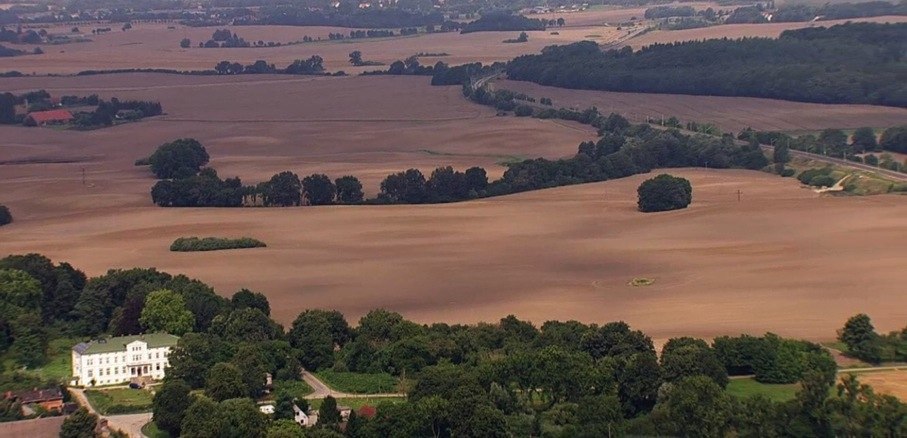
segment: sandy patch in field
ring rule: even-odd
[[[661,118],[677,117],[683,122],[691,121],[711,123],[726,131],[737,132],[749,126],[758,130],[815,130],[827,128],[888,127],[907,123],[907,109],[869,105],[849,105],[817,104],[745,97],[700,96],[646,93],[631,93],[565,89],[538,85],[530,82],[516,81],[495,81],[497,87],[522,92],[537,98],[546,97],[553,99],[555,107],[567,107],[584,108],[595,106],[603,113],[618,112],[635,121],[644,121],[646,117]]]
[[[848,22],[900,23],[907,21],[907,17],[901,16],[883,16],[841,20],[834,20],[813,22],[775,23],[753,24],[730,24],[714,26],[704,28],[669,31],[652,31],[630,40],[629,45],[636,49],[657,43],[668,43],[709,39],[726,38],[732,39],[748,37],[762,37],[777,38],[783,31],[811,27],[827,27]]]
[[[349,53],[355,50],[362,51],[364,59],[387,64],[420,53],[449,53],[444,57],[427,57],[420,59],[423,64],[433,64],[440,60],[452,65],[478,61],[485,63],[509,60],[520,55],[539,52],[543,47],[588,39],[607,44],[623,33],[612,27],[594,26],[531,32],[529,42],[520,44],[506,44],[503,40],[516,37],[520,32],[481,32],[462,35],[458,33],[440,33],[391,38],[327,41],[327,34],[333,32],[348,34],[351,29],[328,27],[264,26],[225,26],[247,41],[278,41],[283,43],[301,40],[303,36],[322,37],[325,41],[276,47],[234,48],[205,49],[196,47],[198,42],[208,40],[216,28],[191,28],[177,25],[175,29],[168,29],[171,25],[138,23],[132,30],[124,32],[117,30],[99,35],[90,35],[90,28],[81,29],[93,41],[43,47],[45,54],[0,59],[0,71],[16,70],[26,73],[75,73],[85,70],[140,68],[156,68],[186,70],[210,70],[218,61],[227,60],[248,64],[260,59],[282,68],[297,59],[306,59],[313,55],[321,55],[329,72],[341,70],[352,73],[388,67],[354,67],[349,64]],[[192,48],[183,49],[178,45],[184,37],[192,41]],[[54,32],[69,34],[70,27],[58,28]],[[601,35],[591,39],[586,35]],[[21,46],[29,50],[33,46]]]
[[[886,394],[894,396],[904,401],[907,401],[907,370],[898,370],[871,372],[857,374],[860,383],[870,385],[877,394]]]

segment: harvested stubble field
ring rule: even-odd
[[[678,117],[682,122],[693,121],[713,124],[723,130],[736,133],[747,127],[759,130],[800,131],[812,131],[827,128],[889,127],[907,123],[907,109],[902,108],[867,105],[849,105],[818,104],[746,97],[700,96],[650,93],[632,93],[565,89],[545,86],[523,81],[497,81],[495,87],[525,93],[536,98],[547,97],[553,100],[556,107],[587,108],[594,105],[603,113],[618,112],[637,122],[644,121],[646,117],[661,118]]]
[[[867,372],[857,374],[860,383],[870,385],[876,393],[892,395],[904,401],[907,401],[907,369]]]
[[[441,61],[453,65],[479,61],[485,63],[509,60],[519,55],[539,52],[544,47],[555,44],[566,44],[582,40],[591,34],[602,35],[594,40],[600,43],[610,42],[622,33],[615,28],[599,27],[560,29],[529,32],[529,41],[521,44],[506,44],[502,40],[516,37],[520,32],[478,32],[463,35],[455,32],[427,34],[404,37],[327,41],[328,32],[348,35],[352,29],[327,27],[265,26],[224,26],[249,42],[270,41],[285,43],[302,40],[303,36],[320,37],[325,41],[274,47],[232,48],[198,48],[197,43],[209,40],[216,27],[192,28],[177,25],[177,29],[168,29],[168,25],[139,23],[131,30],[124,32],[117,30],[99,35],[87,34],[93,41],[43,47],[45,54],[0,59],[0,71],[17,70],[27,74],[72,74],[80,71],[137,68],[155,68],[185,70],[211,70],[218,61],[226,60],[249,64],[260,59],[282,68],[297,59],[306,59],[315,54],[323,57],[326,70],[333,72],[341,70],[351,74],[388,67],[354,67],[349,64],[349,52],[361,50],[364,59],[388,64],[421,53],[448,53],[449,56],[420,58],[421,63],[429,65]],[[178,45],[183,38],[189,38],[194,45],[184,50]],[[67,34],[70,27],[55,27],[49,32]],[[556,30],[560,35],[551,35]]]

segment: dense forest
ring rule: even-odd
[[[545,48],[541,54],[517,57],[507,65],[509,78],[568,88],[616,91],[762,97],[822,103],[860,103],[907,107],[906,59],[907,23],[892,24],[850,23],[826,28],[822,27],[786,31],[777,39],[755,38],[711,40],[649,46],[635,52],[628,48],[602,52],[596,44],[589,41]]]
[[[836,382],[836,363],[821,345],[775,336],[719,336],[712,342],[689,337],[670,338],[658,356],[650,336],[620,321],[587,324],[575,321],[548,321],[538,326],[511,315],[489,324],[417,324],[392,311],[379,309],[366,313],[354,328],[339,311],[309,309],[302,311],[288,328],[270,319],[271,305],[263,294],[243,289],[226,299],[203,282],[150,269],[111,270],[92,279],[66,263],[57,264],[37,253],[0,258],[0,318],[4,332],[0,352],[12,364],[39,366],[45,364],[48,341],[63,336],[82,338],[160,331],[180,334],[181,338],[169,357],[170,367],[153,400],[154,418],[160,429],[189,438],[206,436],[289,437],[473,436],[478,437],[651,435],[718,436],[904,436],[907,407],[892,396],[877,395],[849,375]],[[406,376],[406,397],[395,403],[380,403],[373,419],[355,415],[344,421],[330,398],[323,402],[316,429],[287,428],[283,434],[267,435],[272,428],[286,428],[282,419],[293,419],[292,404],[308,406],[293,384],[301,379],[301,368],[347,376]],[[752,375],[760,383],[799,383],[796,398],[776,402],[764,396],[735,396],[725,391],[732,375]],[[839,336],[858,355],[872,348],[876,334],[868,317],[859,314],[846,323]],[[28,385],[53,385],[13,370],[0,373],[0,389]],[[266,394],[268,373],[273,377],[274,417],[260,414],[254,401]],[[4,421],[22,418],[17,405],[0,405]],[[903,335],[892,334],[891,345],[903,348]]]

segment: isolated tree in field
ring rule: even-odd
[[[676,177],[666,174],[661,174],[642,183],[638,189],[638,209],[642,212],[658,212],[685,208],[692,202],[692,188],[689,181],[683,178]]]
[[[273,176],[264,186],[263,196],[265,205],[270,206],[298,206],[301,202],[301,190],[302,186],[298,176],[290,171],[285,171]]]
[[[329,177],[323,174],[313,174],[302,179],[302,187],[304,195],[310,205],[327,205],[332,203],[334,199],[336,190],[334,185]]]
[[[357,50],[352,52],[349,55],[349,62],[354,66],[361,66],[363,63],[362,55],[361,51]]]
[[[869,316],[865,314],[858,314],[849,319],[839,333],[838,339],[847,346],[848,353],[855,357],[868,362],[875,363],[881,361],[880,352],[880,342],[879,335],[876,333]]]
[[[141,313],[140,322],[149,332],[164,332],[180,336],[192,330],[195,322],[193,314],[186,307],[185,299],[180,294],[167,290],[159,290],[150,293],[145,300],[145,305]]]
[[[163,384],[153,398],[153,420],[160,429],[166,431],[172,436],[179,436],[182,422],[185,416],[186,411],[192,403],[190,395],[191,389],[187,383],[180,379],[168,379]]]
[[[191,40],[187,38],[183,38],[180,43],[180,47],[183,48],[189,48],[191,45]]]
[[[521,32],[516,40],[518,42],[527,42],[529,38],[528,34],[525,32]]]
[[[0,124],[14,124],[16,121],[16,97],[9,92],[0,94]]]
[[[907,125],[894,127],[885,130],[881,136],[879,141],[879,145],[883,150],[903,153],[907,153]]]
[[[151,169],[159,179],[172,179],[187,178],[199,173],[202,167],[208,163],[210,157],[205,149],[197,140],[189,138],[183,138],[162,145],[148,158]]]
[[[362,202],[364,195],[361,182],[355,176],[344,176],[335,180],[336,194],[337,202],[343,204],[354,204]]]
[[[213,365],[207,373],[205,383],[205,394],[214,400],[221,401],[233,398],[246,397],[249,391],[242,379],[242,373],[235,365],[221,362]]]
[[[851,146],[854,153],[872,152],[876,150],[878,146],[875,133],[873,129],[868,127],[863,127],[856,130],[853,135],[851,141]]]
[[[70,415],[63,421],[60,433],[60,438],[94,438],[98,420],[97,415],[90,413],[85,407],[80,407],[74,413]]]

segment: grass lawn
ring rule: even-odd
[[[726,389],[727,393],[737,397],[745,398],[757,395],[763,395],[774,401],[784,401],[793,399],[796,393],[799,388],[799,384],[767,384],[758,382],[753,378],[748,378],[744,379],[731,379]]]
[[[333,389],[341,392],[361,394],[389,393],[397,391],[398,380],[389,374],[385,373],[369,374],[364,373],[342,372],[337,372],[330,370],[323,370],[315,373],[317,377]]]
[[[287,392],[296,398],[300,399],[312,393],[313,389],[308,384],[303,381],[288,381],[274,380],[274,389],[273,394],[275,395],[282,392]]]
[[[146,424],[141,428],[141,432],[146,436],[150,438],[170,438],[170,434],[165,431],[159,429],[153,421]]]
[[[380,404],[388,402],[396,404],[404,402],[407,398],[403,397],[364,397],[362,398],[341,398],[337,399],[337,405],[340,406],[349,407],[356,410],[366,405],[377,406]],[[308,400],[311,408],[317,410],[321,405],[323,400],[321,399]]]
[[[78,341],[74,339],[66,338],[58,338],[50,341],[48,348],[47,363],[40,367],[29,369],[22,369],[8,353],[2,360],[3,368],[7,370],[21,370],[23,373],[37,377],[43,380],[52,380],[58,382],[65,383],[69,381],[72,375],[71,356],[71,349]]]
[[[144,389],[115,388],[117,389],[95,390],[86,390],[85,394],[94,408],[102,414],[122,414],[129,413],[146,412],[151,410],[153,394],[149,391]]]

